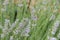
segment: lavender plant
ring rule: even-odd
[[[59,0],[0,0],[0,40],[60,40],[60,5]]]

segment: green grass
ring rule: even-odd
[[[23,1],[21,4],[21,1],[19,5],[19,2],[16,6],[13,2],[12,4],[12,0],[9,0],[9,3],[5,5],[3,5],[4,1],[5,0],[0,0],[0,40],[60,40],[60,5],[59,0],[49,0],[51,1],[47,0],[37,0],[35,5],[33,7],[32,5],[30,9],[27,8],[27,4],[25,0],[21,0]],[[15,10],[17,10],[17,16],[15,22],[14,20]]]

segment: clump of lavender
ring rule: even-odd
[[[59,4],[60,6],[59,0],[0,0],[0,40],[60,40],[60,7]],[[15,10],[17,13],[16,18],[14,22],[15,14]]]

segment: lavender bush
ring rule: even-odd
[[[60,40],[60,2],[59,4],[60,1],[58,0],[0,0],[0,40]]]

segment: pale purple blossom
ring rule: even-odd
[[[30,27],[27,27],[25,30],[26,33],[29,33],[30,31]]]
[[[23,20],[19,23],[19,27],[22,28],[27,24],[28,24],[29,20],[28,18],[23,18]]]
[[[21,34],[21,36],[29,36],[30,28],[28,26]]]
[[[55,15],[52,15],[49,20],[50,21],[55,19]]]
[[[3,5],[7,6],[5,5],[9,4],[9,0],[4,0],[4,1]]]
[[[19,21],[19,19],[15,19],[17,20],[13,23],[12,24],[11,26],[12,28],[16,26],[16,25]]]
[[[36,11],[34,7],[30,7],[31,11],[31,14],[35,14]]]
[[[49,40],[56,40],[58,39],[54,37],[50,37]]]
[[[29,36],[30,28],[30,22],[23,31],[22,30],[21,36]]]
[[[59,27],[60,22],[58,20],[54,23],[54,27],[57,27],[55,28]]]
[[[53,36],[56,32],[58,28],[60,23],[59,23],[58,19],[54,24],[52,28],[51,34],[52,32]]]
[[[31,19],[35,21],[37,20],[37,16],[32,16]]]
[[[23,25],[23,23],[19,23],[19,26],[22,27]]]
[[[10,40],[13,40],[13,36],[10,36]]]

